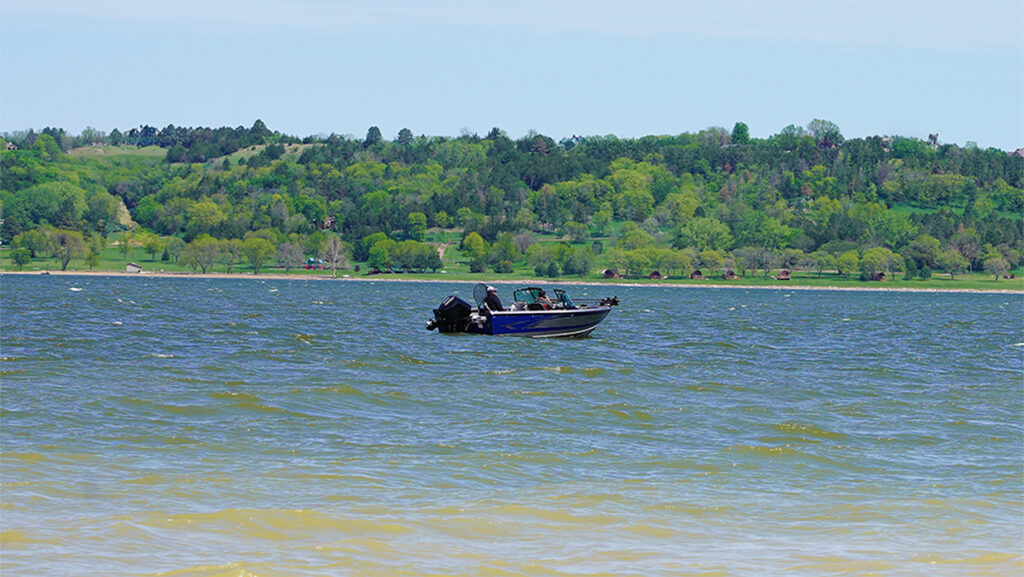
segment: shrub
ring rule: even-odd
[[[505,274],[514,272],[514,267],[511,261],[507,260],[501,260],[495,265],[494,270],[495,273],[505,273]]]

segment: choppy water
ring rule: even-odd
[[[429,333],[422,328],[432,308],[451,292],[470,298],[470,284],[10,276],[2,277],[0,571],[5,577],[74,575],[275,576],[388,575],[1021,575],[1024,570],[1024,333],[1021,295],[866,293],[775,290],[577,287],[570,294],[618,295],[623,303],[588,340],[558,341]]]

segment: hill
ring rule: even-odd
[[[646,276],[654,270],[677,278],[701,271],[771,274],[775,270],[835,271],[844,277],[915,276],[989,270],[995,278],[1021,266],[1024,252],[1022,159],[994,149],[983,150],[895,136],[846,139],[834,124],[815,119],[806,128],[791,126],[767,139],[751,139],[741,122],[731,131],[714,127],[696,134],[620,139],[613,136],[575,137],[558,141],[534,132],[514,140],[497,128],[484,137],[467,133],[457,138],[417,136],[405,129],[389,142],[372,126],[364,139],[338,136],[295,138],[271,131],[259,121],[251,128],[140,128],[116,135],[89,135],[98,145],[68,147],[76,140],[57,130],[13,140],[19,149],[2,152],[4,217],[0,239],[21,246],[34,232],[76,231],[84,236],[111,237],[128,222],[116,213],[123,202],[142,236],[152,235],[167,247],[168,259],[196,259],[192,245],[208,237],[223,243],[214,258],[294,264],[323,253],[335,237],[348,259],[375,270],[423,270],[435,268],[420,244],[458,242],[466,271],[595,277],[608,268],[628,277]],[[224,257],[232,240],[243,244],[256,237],[270,244],[269,255]]]

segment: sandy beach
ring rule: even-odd
[[[879,292],[965,293],[986,294],[1024,294],[1024,288],[977,289],[973,288],[923,288],[874,286],[856,287],[791,285],[760,285],[716,283],[688,284],[670,282],[656,283],[640,283],[619,279],[600,282],[579,280],[524,278],[492,278],[485,281],[476,281],[463,279],[417,278],[400,274],[357,275],[341,274],[336,278],[330,274],[292,274],[268,273],[255,275],[250,273],[222,273],[214,272],[203,274],[184,272],[149,272],[130,273],[118,271],[35,271],[0,271],[0,277],[7,275],[29,276],[40,275],[91,277],[174,278],[238,279],[288,281],[352,281],[359,282],[372,281],[395,282],[488,282],[498,284],[518,283],[523,284],[644,287],[656,287],[689,289],[712,288],[772,290],[797,290]],[[1007,284],[1021,281],[1007,280]]]

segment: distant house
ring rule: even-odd
[[[19,148],[12,142],[7,142],[6,145],[6,150],[11,151],[16,150]]]
[[[655,270],[650,273],[649,278],[651,280],[661,280],[665,278],[667,278],[661,274],[660,271]]]
[[[692,280],[702,280],[704,277],[702,273],[698,268],[691,273],[690,278]]]
[[[126,273],[142,273],[142,267],[134,262],[126,264]]]
[[[1011,156],[1019,158],[1024,158],[1024,148],[1019,148],[1009,153],[1007,153]]]
[[[775,278],[777,280],[787,280],[785,281],[791,280],[791,273],[789,269],[782,269],[779,273]]]
[[[608,279],[616,279],[620,278],[617,272],[613,269],[606,269],[602,272],[603,278]]]
[[[735,280],[738,278],[734,271],[731,269],[729,269],[724,272],[722,276],[723,280]]]
[[[886,276],[884,272],[876,272],[871,275],[871,280],[874,281],[884,281],[886,280]]]

